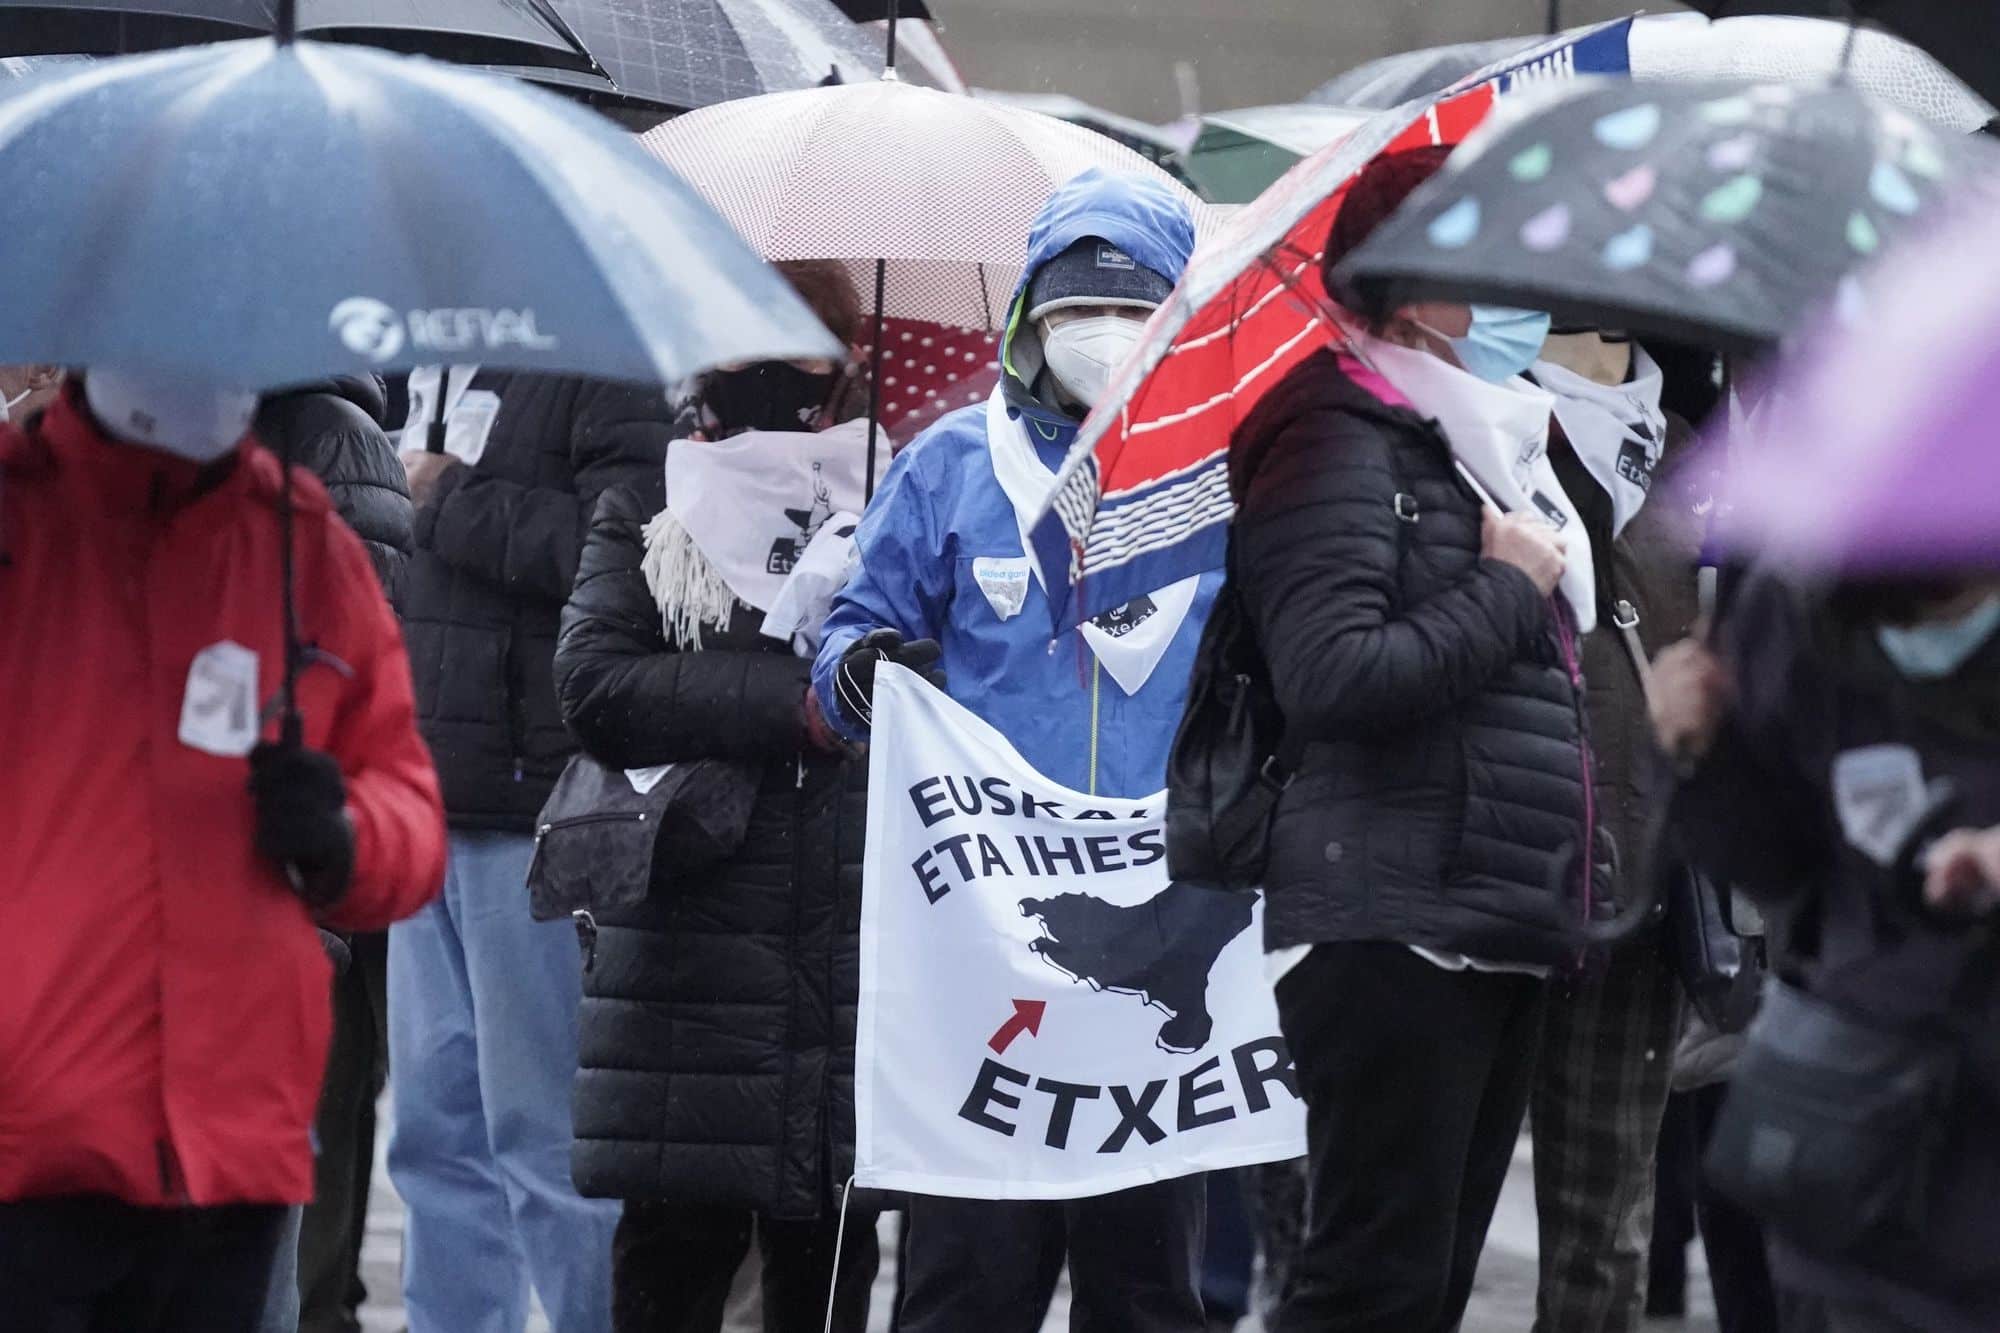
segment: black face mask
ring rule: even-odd
[[[817,428],[819,415],[825,408],[840,377],[837,371],[816,372],[804,370],[785,361],[760,362],[735,370],[710,372],[703,380],[700,395],[702,405],[723,430],[731,433],[749,430],[780,432],[810,431]]]

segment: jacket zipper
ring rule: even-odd
[[[1581,762],[1584,805],[1580,859],[1582,918],[1586,925],[1592,920],[1594,906],[1593,902],[1595,809],[1594,757],[1589,739],[1583,675],[1575,632],[1567,606],[1558,599],[1551,599],[1554,603],[1558,642],[1573,689],[1573,703],[1579,727],[1578,749]]]
[[[650,817],[647,811],[633,812],[594,812],[554,820],[537,826],[535,837],[538,844],[554,830],[608,822],[646,822]]]

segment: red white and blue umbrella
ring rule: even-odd
[[[1072,626],[1160,587],[1221,566],[1233,507],[1226,466],[1232,432],[1288,370],[1339,337],[1319,271],[1324,242],[1353,177],[1380,153],[1462,140],[1484,120],[1499,96],[1569,76],[1576,40],[1605,31],[1592,29],[1536,46],[1435,101],[1411,104],[1369,120],[1345,139],[1301,162],[1200,245],[1174,294],[1150,321],[1139,345],[1082,429],[1033,538],[1060,626]],[[1629,20],[1609,27],[1622,36]]]

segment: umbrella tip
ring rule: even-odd
[[[297,34],[297,9],[296,0],[277,0],[274,35],[279,46],[291,45]]]

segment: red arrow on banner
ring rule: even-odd
[[[988,1045],[996,1054],[1004,1054],[1013,1041],[1024,1031],[1032,1036],[1037,1035],[1046,1009],[1046,1001],[1015,998],[1012,1002],[1016,1011],[994,1034],[989,1040]]]

